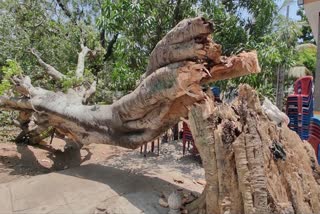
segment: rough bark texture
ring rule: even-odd
[[[312,147],[306,142],[301,141],[298,135],[285,126],[279,127],[269,120],[262,110],[256,92],[247,85],[241,85],[239,91],[239,97],[231,105],[221,104],[214,104],[210,98],[198,105],[192,107],[189,116],[190,126],[205,169],[207,185],[201,197],[188,206],[190,213],[198,213],[206,211],[206,213],[215,214],[231,213],[238,214],[242,213],[247,214],[275,213],[284,214],[307,214],[320,213],[320,189],[319,170]],[[275,158],[272,148],[275,143],[281,145],[286,153],[285,160]]]
[[[151,54],[146,74],[142,79],[140,84],[132,93],[125,96],[111,105],[96,105],[92,106],[86,105],[84,100],[94,87],[87,91],[82,87],[71,89],[66,93],[49,91],[42,88],[34,87],[28,77],[14,79],[17,91],[24,95],[24,98],[0,97],[0,107],[5,108],[31,112],[35,122],[40,121],[47,121],[47,127],[53,127],[55,131],[77,142],[85,144],[90,143],[103,143],[116,145],[129,148],[136,148],[156,138],[163,132],[178,122],[181,117],[187,117],[188,109],[193,103],[204,99],[205,95],[200,87],[204,83],[260,72],[256,52],[242,53],[237,56],[228,57],[221,57],[221,47],[210,38],[213,28],[213,24],[200,17],[182,21],[174,28],[159,42]],[[78,59],[78,64],[75,75],[79,77],[83,74],[85,56],[89,49],[82,44]]]

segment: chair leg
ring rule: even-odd
[[[140,148],[140,154],[142,154],[143,146],[143,144]]]
[[[146,157],[147,149],[147,143],[145,143],[144,146],[144,157]]]
[[[160,138],[158,138],[157,141],[158,145],[157,143],[157,147],[158,151],[157,149],[157,154],[159,157],[160,151]]]
[[[199,152],[196,146],[195,147],[195,143],[193,139],[193,143],[195,154],[198,154]]]
[[[151,146],[151,151],[153,154],[154,150],[154,141],[152,141]]]

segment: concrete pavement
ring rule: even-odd
[[[168,195],[178,187],[162,179],[137,174],[133,174],[126,171],[106,166],[94,164],[87,165],[49,174],[35,176],[29,179],[21,180],[5,183],[0,185],[0,213],[3,214],[41,214],[61,214],[69,213],[73,214],[114,213],[125,214],[146,213],[151,214],[164,213],[168,213],[168,209],[160,206],[158,201],[161,194]]]

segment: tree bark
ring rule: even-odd
[[[81,43],[81,50],[79,54],[78,55],[78,61],[76,71],[76,77],[80,78],[84,76],[83,75],[85,67],[85,58],[87,54],[90,50],[88,47]]]
[[[310,144],[302,141],[296,133],[290,130],[286,126],[278,127],[268,119],[261,108],[259,99],[255,91],[246,85],[242,85],[239,89],[239,97],[231,105],[221,104],[214,104],[210,98],[197,105],[192,107],[189,113],[189,119],[192,133],[203,163],[207,183],[204,191],[199,199],[188,205],[189,211],[193,213],[201,213],[205,207],[206,213],[215,214],[232,213],[236,214],[285,213],[320,213],[320,192],[319,167],[316,162],[315,154]],[[282,161],[272,150],[274,144],[281,145],[287,155]]]

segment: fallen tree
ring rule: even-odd
[[[182,21],[168,33],[156,46],[151,54],[146,72],[137,88],[132,92],[110,105],[86,105],[87,98],[94,93],[95,82],[90,85],[94,87],[77,86],[72,89],[69,89],[67,93],[50,91],[40,87],[33,87],[31,80],[28,76],[13,77],[14,90],[22,95],[18,97],[4,96],[0,98],[0,108],[16,110],[23,112],[21,118],[17,123],[23,130],[22,136],[27,136],[35,144],[49,135],[50,131],[40,135],[50,127],[60,134],[74,141],[82,144],[97,143],[105,143],[130,148],[136,148],[147,142],[152,140],[179,121],[181,117],[187,117],[188,109],[193,103],[204,99],[205,95],[200,88],[202,84],[258,72],[260,70],[255,52],[243,53],[236,56],[226,57],[221,57],[221,47],[212,40],[210,35],[213,30],[213,24],[200,17]],[[38,59],[39,64],[43,66],[47,74],[58,81],[66,77],[56,69],[42,60],[36,52],[32,50],[33,55]],[[78,65],[75,73],[75,77],[82,77],[84,68],[86,54],[90,51],[82,42],[78,60]]]
[[[257,94],[247,86],[241,86],[238,99],[231,105],[215,105],[210,95],[203,91],[201,86],[208,83],[260,72],[256,52],[244,52],[236,56],[226,57],[221,56],[221,47],[210,38],[213,28],[213,24],[200,17],[182,21],[159,42],[151,54],[148,67],[137,88],[132,92],[110,105],[87,105],[87,100],[94,92],[94,83],[87,86],[77,86],[66,93],[49,91],[43,88],[33,86],[29,77],[25,76],[13,77],[14,89],[22,95],[17,97],[5,96],[0,97],[0,108],[21,111],[21,120],[16,122],[23,130],[23,135],[28,135],[34,130],[40,133],[51,128],[60,134],[81,144],[98,143],[110,144],[134,149],[154,139],[181,119],[189,117],[190,126],[205,169],[207,182],[203,195],[187,206],[191,213],[247,213],[320,213],[319,200],[320,194],[319,185],[316,181],[318,174],[316,161],[308,144],[302,142],[297,135],[284,126],[280,128],[273,124],[262,111]],[[47,73],[58,80],[66,77],[41,59],[37,53],[33,52]],[[85,56],[90,51],[82,44],[75,76],[80,77],[83,73]],[[49,134],[35,135],[30,136],[36,142]]]

